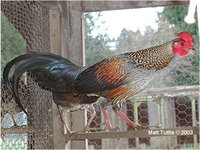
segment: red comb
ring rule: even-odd
[[[190,33],[184,31],[184,32],[177,33],[179,34],[177,36],[182,39],[186,41],[189,46],[191,46],[193,41],[193,38]]]

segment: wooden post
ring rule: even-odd
[[[50,38],[50,52],[55,54],[60,55],[61,53],[61,45],[60,34],[61,36],[60,29],[60,15],[58,9],[51,9],[49,12],[49,16]],[[64,149],[66,144],[66,142],[64,132],[64,126],[62,121],[61,120],[60,116],[59,111],[55,103],[53,101],[52,106],[53,124],[53,135],[54,149]]]
[[[60,14],[58,9],[50,9],[49,14],[49,20],[50,24],[49,22],[50,30],[50,52],[55,54],[60,55],[61,53],[61,35],[60,31],[61,33],[60,28]]]
[[[160,104],[154,100],[155,101],[149,101],[147,102],[148,108],[149,122],[149,126],[156,126],[160,125],[160,116],[161,118],[159,110]],[[160,143],[160,137],[151,137],[150,140],[150,145],[155,147],[159,147]]]
[[[58,3],[61,13],[60,11],[61,27],[61,56],[62,56],[68,59],[77,65],[84,65],[84,53],[82,29],[82,21],[81,2],[79,1],[60,1]],[[71,117],[69,118],[71,123],[71,130],[74,131],[82,131],[85,125],[85,115],[84,111],[78,111],[76,112],[71,113]],[[86,149],[87,147],[86,143],[87,144],[86,140],[72,140],[70,145],[68,144],[67,148],[70,149]]]
[[[133,103],[134,109],[134,123],[138,124],[139,123],[138,120],[138,103],[139,103],[136,99]],[[135,143],[137,149],[139,146],[139,138],[137,137],[135,139]]]
[[[175,128],[176,126],[176,115],[174,107],[175,107],[174,104],[174,99],[170,97],[165,97],[165,101],[164,99],[165,104],[164,104],[166,107],[165,111],[167,123],[166,121],[167,124],[167,127],[165,128]],[[168,144],[171,145],[176,145],[177,143],[177,138],[174,136],[175,137],[171,136],[173,137],[168,137]]]
[[[192,111],[192,126],[196,127],[197,125],[197,118],[196,113],[195,100],[196,102],[195,98],[193,98],[191,99]],[[193,141],[196,146],[198,142],[197,141],[197,135],[193,135]]]

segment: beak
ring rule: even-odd
[[[192,47],[188,49],[188,53],[189,53],[193,55],[196,53],[194,48]]]

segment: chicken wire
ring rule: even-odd
[[[27,110],[30,115],[28,118],[28,123],[25,118],[24,124],[25,122],[26,127],[16,127],[11,130],[6,130],[2,129],[2,133],[6,133],[4,139],[1,144],[2,149],[13,149],[17,148],[24,149],[32,149],[36,148],[38,149],[43,148],[47,149],[49,148],[53,148],[53,136],[52,109],[52,96],[50,92],[44,91],[39,88],[39,86],[32,81],[32,78],[26,78],[25,84],[27,84],[28,94],[23,87],[21,92],[20,90],[22,102],[24,106]],[[1,8],[2,12],[8,19],[18,31],[22,36],[26,42],[26,50],[38,52],[39,51],[43,52],[47,52],[50,50],[49,29],[49,8],[45,6],[42,2],[28,1],[14,1],[16,2],[9,1],[5,1],[1,3]],[[19,111],[16,104],[15,104],[11,93],[2,86],[5,89],[2,89],[2,97],[7,103],[2,102],[3,113],[5,109],[9,111],[13,109],[17,110],[15,113],[16,115]],[[13,134],[24,133],[17,136]]]
[[[23,131],[22,130],[26,128],[27,120],[26,115],[23,113],[21,113],[21,109],[16,105],[13,95],[9,89],[5,86],[4,82],[1,82],[1,126],[2,128],[10,129],[12,130],[8,133],[10,134],[5,134],[3,129],[1,131],[3,135],[1,135],[3,140],[2,142],[1,140],[1,148],[4,149],[9,149],[13,148],[22,149],[27,149],[27,133],[24,133],[20,134],[18,133]],[[28,98],[28,94],[29,94],[27,86],[25,85],[23,81],[20,81],[19,86],[19,94],[22,100],[22,103],[26,106],[27,106]],[[16,132],[13,127],[15,122],[17,126],[18,126],[18,130],[19,132]]]
[[[24,107],[28,111],[30,115],[29,117],[30,121],[29,120],[27,124],[27,117],[16,104],[14,100],[13,96],[9,89],[8,90],[2,81],[1,85],[2,89],[1,88],[2,100],[1,104],[2,106],[1,110],[2,122],[2,136],[3,139],[2,144],[2,149],[6,149],[9,147],[13,149],[14,148],[27,149],[28,145],[32,148],[39,147],[43,148],[44,147],[52,147],[52,126],[51,117],[52,119],[51,111],[51,107],[46,107],[51,103],[52,97],[51,93],[47,91],[41,90],[38,85],[34,82],[32,77],[28,75],[26,84],[21,81],[19,85],[19,93],[21,101]],[[17,124],[14,127],[14,122],[12,118],[13,117]],[[34,114],[33,112],[29,112],[34,110]],[[46,112],[49,114],[42,113]],[[8,118],[10,114],[10,119]]]
[[[5,135],[4,140],[1,144],[1,149],[28,149],[37,148],[39,149],[52,148],[53,146],[51,141],[53,140],[52,114],[51,110],[52,106],[52,97],[50,92],[40,89],[30,76],[23,82],[20,82],[20,95],[23,104],[30,114],[30,120],[27,127],[27,119],[25,113],[18,113],[19,111],[14,102],[12,95],[8,89],[2,84],[2,88],[1,92],[2,96],[3,123],[2,126],[11,129],[9,130],[2,130]],[[183,91],[182,95],[176,94],[171,95],[169,91],[164,94],[159,94],[155,96],[147,95],[140,97],[134,97],[122,105],[122,111],[126,113],[130,119],[145,126],[145,125],[149,125],[151,129],[157,129],[172,128],[190,126],[197,126],[199,121],[198,111],[199,107],[198,98],[198,90],[190,90],[186,91]],[[27,51],[49,51],[50,44],[49,39],[48,9],[43,3],[37,2],[3,2],[1,8],[6,17],[12,22],[16,29],[20,32],[27,43]],[[162,136],[158,137],[132,138],[120,138],[108,139],[104,138],[100,139],[97,135],[96,138],[88,140],[88,148],[93,149],[110,149],[155,148],[178,148],[197,147],[199,142],[199,135],[190,135],[188,136],[172,136],[166,137]],[[112,125],[119,127],[121,131],[128,131],[132,130],[120,119],[114,115],[112,108],[109,107],[108,109]],[[90,127],[97,128],[101,128],[105,127],[105,123],[98,106],[96,105],[97,115]],[[26,127],[12,128],[12,119],[10,119],[9,127],[3,124],[7,121],[6,117],[9,118],[8,112],[16,114],[16,122],[20,125],[26,125]],[[172,76],[167,76],[171,78],[165,78],[165,83],[179,75],[174,71]],[[162,75],[160,81],[158,85],[162,85],[163,80]],[[191,61],[186,65],[192,66]],[[179,84],[173,84],[173,86],[177,86]]]
[[[40,51],[44,52],[48,52],[50,48],[49,33],[49,19],[48,15],[49,9],[42,2],[30,1],[17,1],[13,2],[9,1],[3,1],[1,7],[2,11],[4,14],[19,32],[27,42],[27,51],[36,51],[36,52]]]
[[[165,93],[161,95],[154,96],[136,97],[132,98],[122,105],[122,111],[126,113],[128,117],[136,123],[139,123],[144,126],[149,126],[148,131],[155,129],[159,131],[163,129],[170,129],[180,127],[185,127],[198,126],[199,119],[198,118],[198,99],[199,97],[197,89],[195,93],[195,91],[184,92],[184,95],[173,94],[173,95]],[[107,148],[119,149],[146,148],[160,148],[164,149],[167,148],[181,148],[192,147],[197,148],[199,141],[199,136],[189,132],[193,132],[190,130],[184,129],[180,132],[188,132],[186,135],[176,136],[178,135],[165,137],[165,136],[152,137],[134,138],[125,138],[117,139],[119,138],[111,139],[89,139],[89,144],[90,148],[99,149],[109,149]],[[111,107],[108,111],[111,119],[111,124],[115,127],[119,127],[121,131],[129,131],[134,130],[127,126],[125,122],[115,115]],[[92,127],[95,128],[99,128],[100,125],[104,124],[104,120],[101,113],[99,112],[96,114],[100,113],[93,122]]]

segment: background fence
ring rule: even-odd
[[[112,125],[120,128],[120,132],[103,132],[77,133],[70,135],[64,135],[64,129],[63,124],[59,122],[59,116],[52,101],[52,96],[50,92],[40,89],[30,76],[25,80],[21,79],[19,92],[22,99],[23,104],[32,115],[29,121],[27,121],[26,115],[19,110],[15,104],[12,95],[1,82],[2,110],[2,118],[1,131],[5,135],[1,141],[1,149],[9,149],[58,148],[70,140],[65,148],[80,148],[103,149],[111,148],[115,149],[136,148],[199,148],[199,107],[199,57],[196,55],[187,57],[181,61],[175,60],[176,65],[171,65],[165,72],[165,76],[162,74],[150,84],[148,88],[140,94],[133,97],[123,104],[122,109],[134,122],[150,127],[146,130],[133,130],[126,125],[123,121],[114,115],[112,108],[108,109]],[[17,55],[31,51],[38,51],[53,52],[72,59],[77,64],[81,65],[83,56],[79,56],[82,52],[80,35],[82,35],[81,20],[82,13],[79,9],[86,9],[83,11],[97,11],[96,4],[88,3],[81,3],[81,8],[79,8],[78,2],[59,2],[57,7],[54,2],[50,3],[37,2],[12,2],[2,2],[2,44],[13,46],[8,47],[2,47],[2,65]],[[160,30],[148,32],[144,35],[125,30],[119,39],[111,40],[105,35],[97,35],[97,37],[91,35],[89,23],[96,23],[90,18],[92,14],[86,13],[84,22],[85,34],[86,64],[92,63],[98,59],[124,52],[134,47],[131,43],[123,43],[130,40],[136,40],[135,50],[159,43],[171,39],[175,31],[175,28],[166,28],[169,24],[160,15]],[[97,116],[90,126],[96,128],[101,128],[105,127],[104,120],[98,106],[95,106],[97,112]],[[74,126],[77,119],[77,112],[70,113],[70,125],[73,130],[81,130],[84,126]],[[122,5],[115,4],[116,8],[124,6],[124,8],[138,6],[136,2],[130,4],[122,3]],[[153,135],[154,131],[168,130],[175,133],[164,132],[170,136],[160,135]],[[172,5],[171,1],[164,3],[147,5],[144,1],[143,7],[147,6]],[[110,3],[99,3],[99,8],[110,9]],[[116,43],[116,51],[110,51],[109,42]],[[17,125],[26,125],[22,127],[13,127],[12,116],[15,118]],[[195,47],[199,48],[198,39],[195,34]],[[84,120],[86,114],[81,112],[78,116]],[[144,39],[148,41],[146,46],[141,43]],[[64,13],[72,11],[71,15],[63,15]],[[13,40],[12,34],[17,38]],[[163,38],[158,37],[163,34]],[[62,44],[67,42],[67,45]]]

